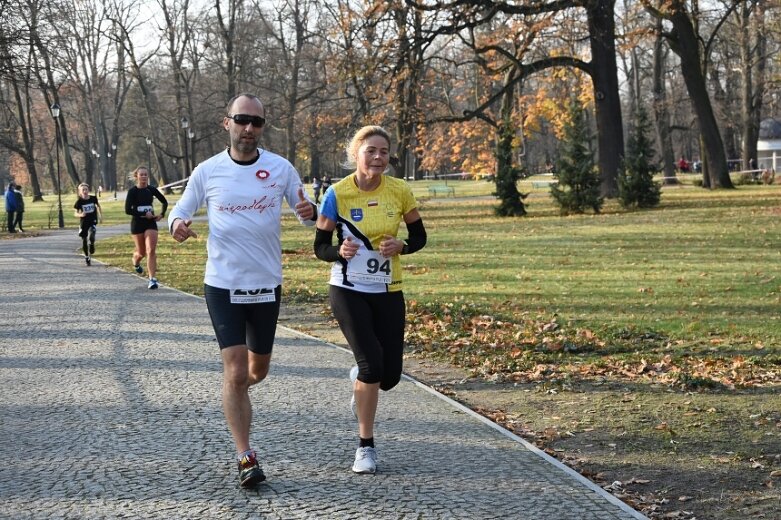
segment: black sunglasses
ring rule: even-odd
[[[266,121],[264,117],[258,116],[254,116],[246,114],[235,114],[233,115],[227,115],[228,118],[233,120],[237,125],[245,126],[251,123],[255,128],[260,128],[264,126]]]

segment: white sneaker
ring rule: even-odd
[[[375,448],[371,447],[361,447],[356,450],[355,460],[352,467],[352,471],[359,474],[374,474],[376,470],[377,453]]]
[[[354,384],[357,379],[359,369],[357,365],[352,367],[350,371],[349,376],[354,390]],[[356,419],[358,418],[357,414],[357,410],[355,397],[354,392],[352,393],[350,405],[353,415]]]

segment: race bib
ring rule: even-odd
[[[146,214],[148,212],[152,212],[153,214],[153,206],[149,205],[145,205],[147,206],[137,206],[137,211],[142,215]]]
[[[257,289],[230,289],[230,301],[234,304],[251,304],[260,303],[275,302],[276,300],[275,290],[272,288],[261,288]]]
[[[391,259],[383,257],[379,252],[373,251],[362,251],[348,261],[347,268],[347,274],[348,280],[355,281],[391,284]]]

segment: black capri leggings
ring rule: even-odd
[[[340,328],[352,350],[359,369],[358,380],[368,384],[379,383],[383,391],[389,390],[399,383],[402,371],[405,321],[405,304],[402,291],[379,293],[364,293],[330,285],[329,295],[332,311],[339,324]]]

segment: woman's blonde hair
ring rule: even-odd
[[[344,165],[346,168],[351,169],[355,168],[357,164],[357,157],[358,151],[362,144],[368,139],[374,136],[382,136],[388,143],[389,148],[391,144],[391,139],[390,135],[383,127],[376,125],[367,125],[358,130],[353,136],[346,148],[346,161]]]
[[[77,192],[79,192],[80,191],[82,187],[87,187],[88,191],[90,189],[90,185],[87,183],[80,183],[77,187]]]
[[[128,180],[137,180],[138,172],[141,169],[145,169],[148,173],[150,169],[146,166],[142,165],[140,165],[128,175]]]

